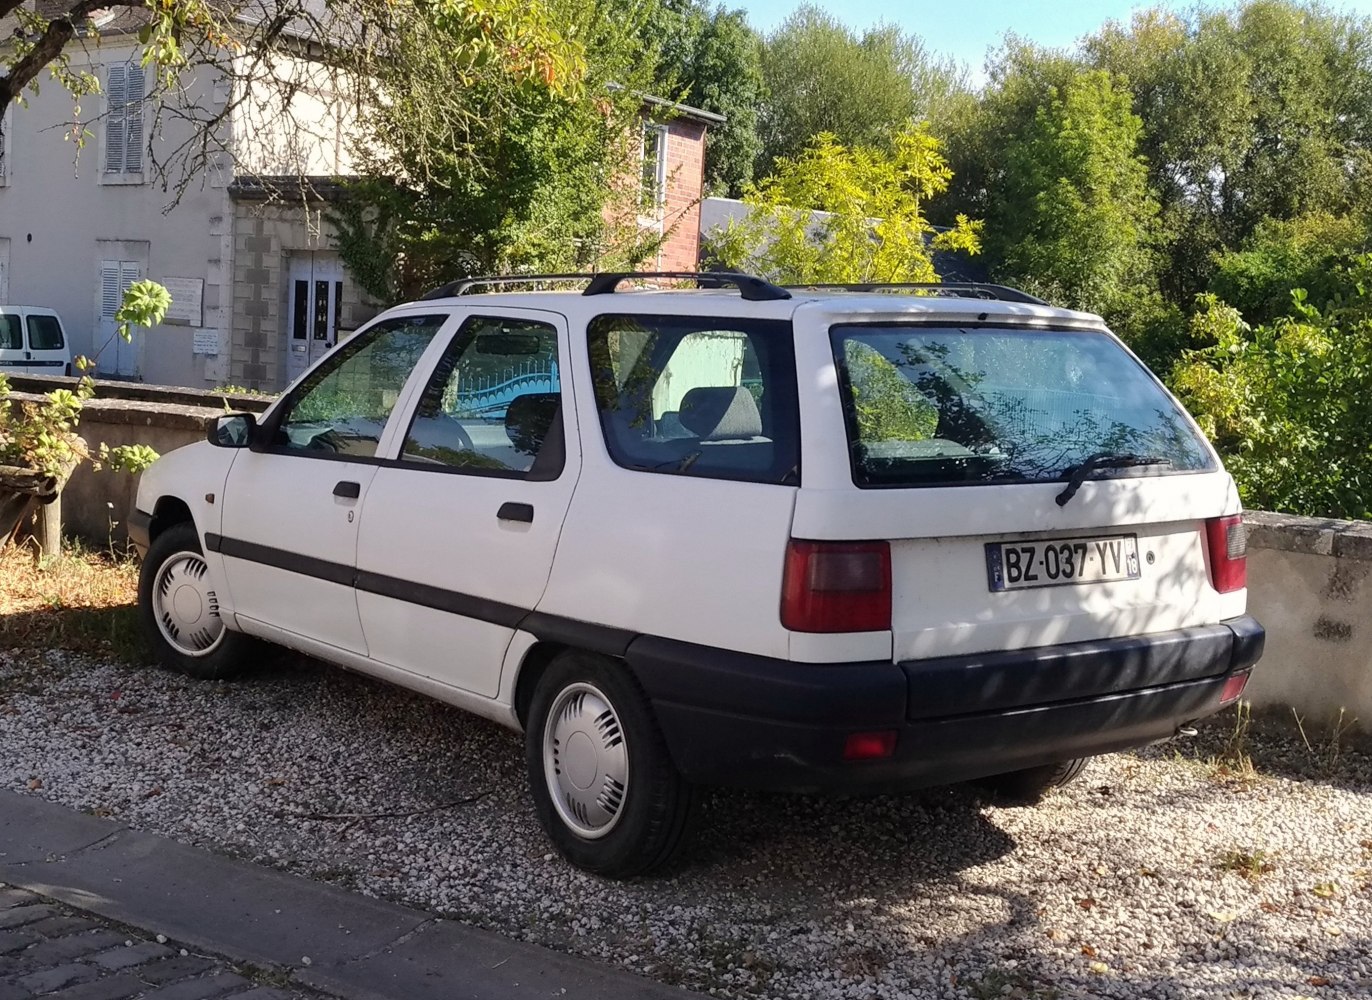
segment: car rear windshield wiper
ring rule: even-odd
[[[1062,473],[1069,476],[1067,485],[1055,498],[1058,507],[1065,506],[1076,494],[1087,477],[1096,471],[1173,464],[1170,459],[1158,456],[1143,456],[1126,453],[1097,453],[1078,464],[1064,469]]]

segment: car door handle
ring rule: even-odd
[[[353,481],[340,481],[334,486],[333,493],[334,497],[357,499],[360,495],[360,483]]]
[[[504,502],[497,512],[498,520],[532,523],[534,516],[534,508],[530,503]]]

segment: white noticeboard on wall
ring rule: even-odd
[[[161,282],[171,295],[172,301],[163,323],[186,325],[199,328],[203,321],[202,311],[204,278],[197,278],[168,276],[161,279]]]
[[[205,329],[197,328],[192,331],[192,346],[194,355],[206,355],[213,356],[219,354],[219,331],[215,329]]]

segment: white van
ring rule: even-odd
[[[73,367],[69,342],[60,318],[54,310],[40,307],[19,305],[0,305],[0,374],[72,375]]]

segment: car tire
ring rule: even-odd
[[[1035,805],[1051,790],[1075,779],[1084,771],[1090,758],[1078,758],[991,776],[978,781],[980,785],[992,792],[997,799],[1012,804]]]
[[[163,666],[199,679],[212,680],[226,679],[245,668],[256,644],[252,638],[227,628],[219,615],[217,599],[194,524],[183,522],[166,529],[152,542],[142,564],[139,581],[139,611],[144,631],[155,657]]]
[[[603,657],[579,652],[565,652],[553,660],[535,688],[526,723],[526,759],[532,796],[539,821],[560,852],[576,866],[603,876],[621,878],[644,874],[667,866],[683,847],[697,810],[698,792],[675,768],[646,695],[622,663]]]

